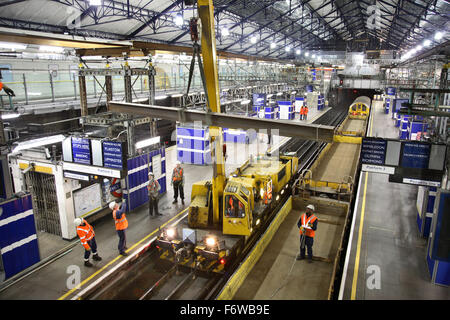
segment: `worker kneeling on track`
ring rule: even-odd
[[[90,255],[92,249],[93,256],[93,260],[97,261],[101,261],[103,259],[99,256],[98,256],[94,230],[92,226],[85,220],[82,218],[77,218],[73,221],[77,229],[77,233],[79,237],[81,242],[85,249],[84,260],[84,265],[88,267],[93,267],[89,260]]]
[[[309,263],[312,263],[313,253],[312,249],[316,228],[317,230],[318,218],[312,213],[315,211],[315,207],[311,204],[306,207],[306,212],[300,218],[297,225],[300,229],[300,252],[298,256],[297,255],[297,260],[301,260],[305,259],[305,252],[307,247],[308,255],[308,259]]]

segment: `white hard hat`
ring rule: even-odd
[[[150,176],[154,176],[154,173],[153,172],[149,172],[148,175]]]
[[[305,208],[310,209],[313,211],[315,211],[315,209],[314,205],[311,204],[309,205]]]
[[[74,218],[74,223],[76,227],[80,226],[82,222],[82,219],[78,218],[76,218],[75,220]]]
[[[116,205],[116,204],[114,201],[109,203],[109,207],[111,210],[115,210],[114,209]]]
[[[180,161],[176,161],[176,165],[181,165],[181,162]]]

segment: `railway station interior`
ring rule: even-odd
[[[206,300],[269,303],[279,301],[324,300],[450,300],[450,100],[449,75],[450,1],[438,0],[405,1],[293,0],[271,1],[241,0],[0,0],[0,301],[27,300]]]

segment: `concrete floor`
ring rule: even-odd
[[[340,295],[342,299],[372,300],[385,299],[393,300],[426,299],[450,299],[450,288],[435,285],[431,284],[426,262],[426,248],[427,240],[420,237],[416,220],[417,210],[416,206],[417,192],[416,186],[388,182],[388,175],[372,173],[362,173],[360,181],[360,197],[358,202],[355,206],[355,222],[349,255],[346,261],[348,265],[342,282]],[[374,106],[372,136],[398,139],[398,128],[395,128],[390,114],[383,113],[381,104],[377,102]],[[359,258],[356,256],[361,218],[362,202],[365,197],[365,207]],[[353,276],[358,263],[357,279]],[[381,286],[374,286],[377,277]],[[367,191],[363,191],[367,180]]]

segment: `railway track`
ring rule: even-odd
[[[129,299],[136,300],[170,300],[174,299],[187,300],[203,300],[214,299],[228,279],[239,265],[239,259],[235,259],[223,275],[213,273],[195,272],[184,266],[175,266],[167,260],[159,259],[156,247],[150,245],[145,253],[132,264],[122,269],[113,280],[86,295],[83,299],[102,300]],[[310,167],[323,149],[328,144],[324,143],[291,138],[280,150],[280,155],[295,152],[299,158],[299,169],[297,175]],[[318,119],[313,123],[337,126],[345,119],[348,110],[336,110],[332,109]],[[272,219],[288,198],[290,192],[287,192],[276,208],[272,209],[273,215],[264,221],[263,231],[269,225]],[[244,258],[251,250],[258,239],[258,234],[253,234],[240,254]]]

